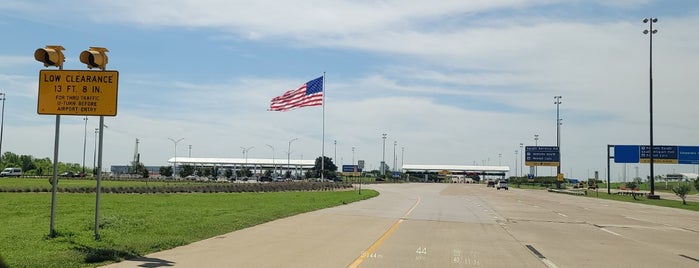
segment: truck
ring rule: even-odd
[[[588,179],[587,185],[588,183],[588,189],[596,189],[598,188],[597,184],[597,180],[595,179]]]

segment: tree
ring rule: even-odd
[[[699,190],[699,178],[698,178],[694,180],[694,185],[698,192]]]
[[[144,164],[139,162],[133,161],[129,167],[129,173],[132,174],[137,174],[141,175],[144,174],[144,170],[147,174],[147,172],[146,168]],[[146,175],[145,177],[147,177]]]
[[[635,189],[637,186],[636,182],[634,181],[629,181],[631,182],[627,182],[625,185],[626,188],[631,190]],[[634,200],[637,200],[636,197],[635,193],[632,191],[631,194]]]
[[[233,176],[233,171],[229,168],[225,170],[224,175],[227,178],[229,178]]]
[[[690,191],[691,193],[691,188],[688,184],[682,183],[681,183],[672,188],[672,190],[673,192],[682,199],[683,205],[686,205],[686,196]]]
[[[173,176],[172,175],[173,173],[172,168],[171,166],[161,166],[159,170],[160,175],[167,177]]]
[[[180,166],[180,170],[181,168],[179,175],[182,177],[186,177],[194,174],[194,167],[190,165],[184,165]]]
[[[337,166],[333,163],[332,159],[326,156],[322,156],[324,157],[320,157],[316,158],[314,167],[315,175],[318,176],[321,174],[321,170],[324,172],[323,176],[321,177],[328,179],[334,179],[336,176]],[[321,166],[325,167],[322,170],[321,167]],[[324,166],[323,164],[324,161]]]

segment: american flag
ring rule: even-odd
[[[298,108],[310,106],[319,106],[323,105],[323,77],[321,76],[306,83],[296,90],[290,90],[279,96],[272,98],[269,111],[286,111]]]

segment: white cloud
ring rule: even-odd
[[[386,160],[392,157],[392,140],[406,147],[406,163],[479,164],[490,159],[490,164],[496,164],[501,153],[503,164],[512,163],[519,142],[532,143],[532,134],[541,134],[541,144],[555,144],[555,114],[554,95],[563,95],[563,149],[565,161],[574,161],[576,170],[603,170],[606,144],[644,144],[647,140],[647,36],[642,35],[643,23],[623,17],[599,19],[572,19],[541,13],[534,10],[562,3],[586,4],[590,1],[504,1],[493,1],[364,1],[140,1],[82,2],[78,11],[95,21],[117,25],[127,24],[151,27],[214,29],[217,40],[227,39],[220,34],[231,33],[233,39],[247,38],[255,42],[281,41],[299,46],[365,53],[386,59],[360,74],[345,74],[337,80],[328,80],[326,134],[326,156],[333,153],[332,140],[338,140],[338,156],[349,162],[351,145],[357,148],[357,159],[365,159],[376,166],[381,154],[381,133],[388,133]],[[255,146],[250,157],[267,157],[270,153],[264,144],[274,144],[279,158],[289,139],[299,137],[291,150],[308,158],[319,154],[321,129],[320,107],[310,108],[284,113],[265,112],[270,98],[303,82],[292,79],[259,76],[226,78],[214,83],[193,82],[178,78],[131,80],[123,85],[167,94],[146,103],[133,93],[123,93],[119,103],[132,109],[121,109],[118,117],[108,119],[107,163],[125,163],[130,160],[136,136],[140,138],[143,161],[150,165],[162,165],[172,154],[172,144],[166,137],[186,137],[178,151],[184,156],[188,144],[193,144],[193,154],[199,156],[239,157],[241,146]],[[692,26],[699,22],[696,16],[661,18],[655,47],[656,131],[658,143],[692,145],[699,128],[693,123],[699,111],[696,71],[699,67],[699,41]],[[8,140],[22,139],[20,133],[50,141],[51,127],[14,126]],[[82,145],[82,120],[66,119],[62,143]],[[29,76],[0,75],[0,81],[22,89],[28,99],[35,93],[36,85]],[[594,1],[612,8],[635,9],[651,1]],[[66,158],[74,162],[81,154],[82,146],[64,146]],[[7,69],[14,62],[25,62],[27,57],[1,57],[0,68]],[[51,144],[26,150],[41,155],[50,155]],[[499,17],[501,11],[532,12],[531,18],[521,14]],[[474,100],[489,107],[485,109],[469,103]]]

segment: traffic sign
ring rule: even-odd
[[[560,158],[559,147],[555,146],[525,146],[525,166],[560,166]]]
[[[699,146],[685,146],[663,145],[653,145],[653,157],[654,163],[663,164],[699,164]],[[614,145],[614,163],[650,163],[650,146],[644,145]]]
[[[39,114],[62,115],[83,115],[106,116],[116,116],[117,112],[118,71],[89,71],[67,70],[40,70],[39,77],[39,86],[37,112]]]

